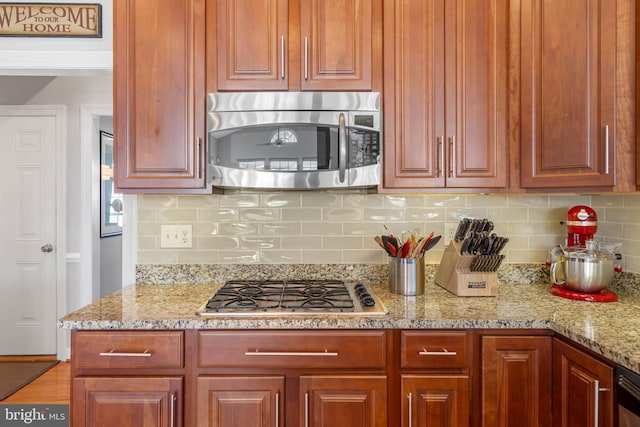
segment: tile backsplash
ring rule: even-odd
[[[463,217],[488,218],[495,222],[495,232],[510,239],[504,251],[507,263],[544,263],[551,247],[565,242],[566,228],[561,223],[570,207],[580,204],[592,206],[598,214],[597,240],[607,243],[622,243],[623,266],[626,271],[640,272],[640,193],[602,195],[388,195],[349,191],[299,192],[237,192],[221,195],[177,195],[138,196],[138,264],[221,264],[244,263],[267,264],[386,264],[386,255],[373,240],[373,236],[385,233],[385,228],[396,234],[416,230],[425,233],[443,234],[445,223],[456,223]],[[162,224],[191,224],[193,228],[193,247],[188,249],[160,249],[160,229]],[[426,255],[426,263],[439,263],[446,243],[445,239]]]

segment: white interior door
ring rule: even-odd
[[[0,272],[0,355],[56,354],[56,230],[56,186],[55,165],[56,119],[50,116],[21,116],[0,114]]]

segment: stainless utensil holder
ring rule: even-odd
[[[390,291],[395,294],[413,296],[424,294],[425,282],[425,266],[423,258],[411,258],[389,257],[389,281]]]

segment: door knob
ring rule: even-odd
[[[42,252],[48,253],[53,251],[53,245],[49,244],[46,244],[42,246],[41,249]]]

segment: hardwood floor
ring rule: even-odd
[[[32,404],[70,404],[70,363],[67,361],[62,361],[29,384],[0,402],[2,404],[21,404],[25,403]],[[9,359],[3,356],[3,360],[9,360]],[[33,358],[36,360],[44,360],[40,358]],[[25,360],[24,358],[13,360]]]

